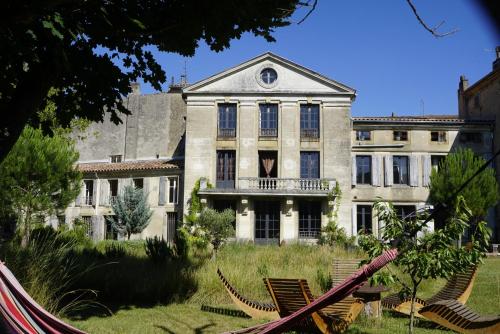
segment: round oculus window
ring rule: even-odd
[[[276,82],[278,76],[277,73],[274,69],[270,68],[266,68],[262,70],[260,74],[260,78],[263,83],[267,85],[270,85]]]

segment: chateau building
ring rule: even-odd
[[[463,117],[445,116],[405,117],[351,117],[351,105],[357,96],[354,89],[274,54],[266,53],[191,85],[172,86],[168,93],[141,95],[137,87],[126,101],[131,112],[118,127],[108,121],[92,125],[79,143],[80,157],[79,166],[85,177],[81,195],[65,212],[65,220],[69,225],[76,217],[88,221],[89,231],[96,240],[117,237],[106,223],[105,215],[113,215],[110,203],[128,183],[144,189],[154,213],[151,223],[137,238],[159,235],[170,241],[189,204],[190,194],[196,182],[200,180],[199,194],[204,205],[218,209],[233,208],[236,213],[235,227],[237,240],[259,243],[314,242],[334,211],[338,213],[339,223],[349,234],[356,235],[360,229],[377,235],[379,227],[371,207],[377,197],[393,201],[400,215],[406,215],[427,204],[430,172],[447,153],[460,146],[471,147],[474,151],[487,157],[492,154],[494,126],[488,115]],[[495,220],[493,212],[490,221],[493,227]]]

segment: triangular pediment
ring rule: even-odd
[[[238,94],[245,93],[278,94],[282,93],[291,94],[329,94],[355,95],[355,90],[334,80],[325,77],[315,72],[269,52],[255,58],[191,85],[184,89],[184,94]],[[260,75],[263,70],[268,68],[273,69],[277,75],[277,79],[270,84],[263,82]]]

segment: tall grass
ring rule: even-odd
[[[205,304],[228,304],[232,302],[218,278],[216,272],[219,267],[228,280],[245,296],[252,299],[270,300],[263,283],[263,277],[296,278],[306,278],[314,294],[321,294],[324,289],[324,276],[331,273],[332,259],[337,258],[362,258],[362,253],[344,251],[344,248],[332,248],[328,246],[293,244],[282,246],[261,246],[250,244],[228,244],[220,250],[216,260],[205,261],[194,273],[194,277],[197,284],[197,290],[188,301],[192,303]],[[323,276],[318,276],[318,270],[322,270]]]

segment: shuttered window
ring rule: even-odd
[[[408,157],[406,156],[393,156],[393,184],[404,184],[408,185],[409,183],[409,172]]]

